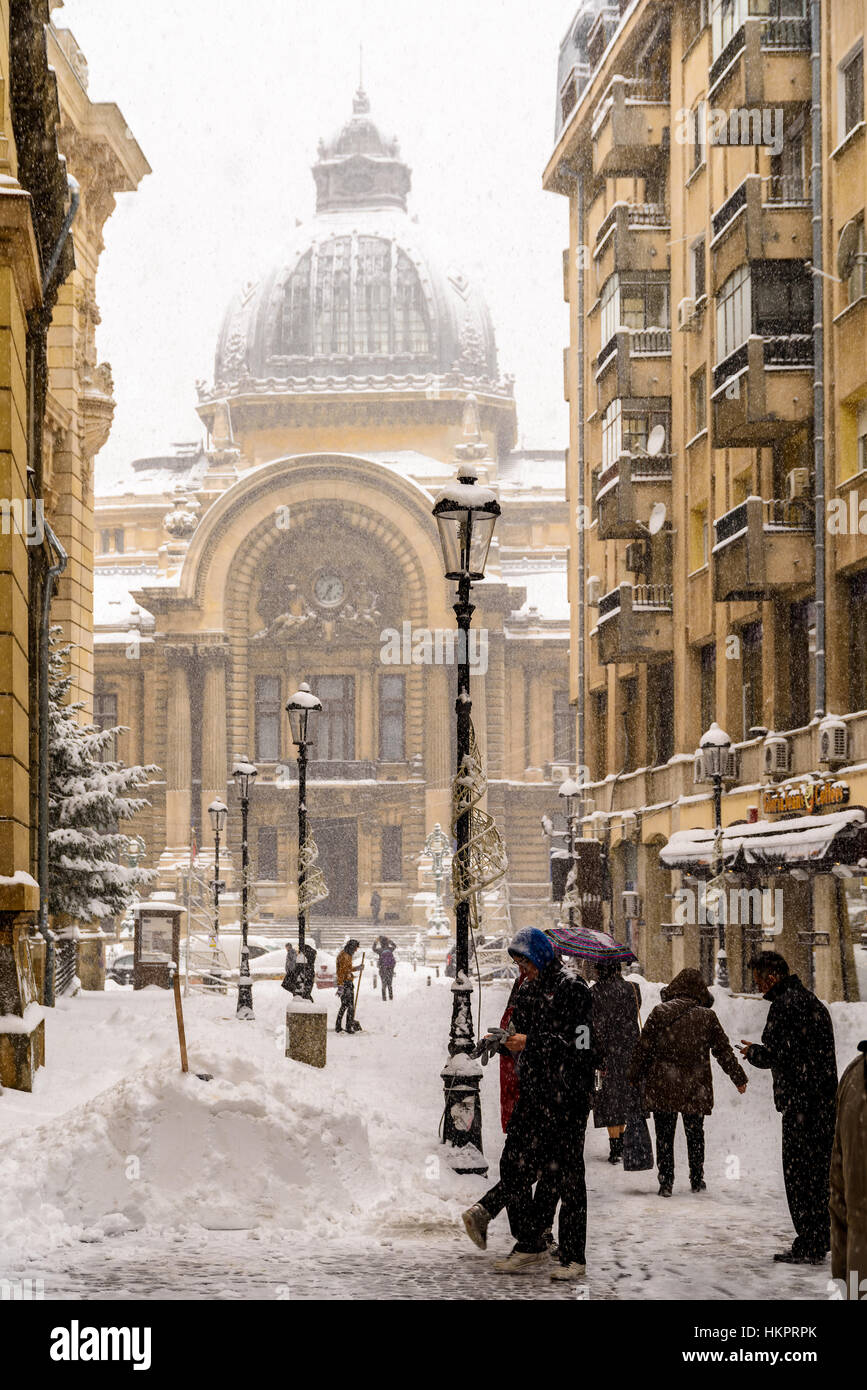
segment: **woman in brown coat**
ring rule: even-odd
[[[652,1011],[634,1051],[629,1070],[629,1080],[643,1089],[645,1109],[653,1111],[656,1138],[660,1196],[671,1197],[674,1177],[674,1139],[678,1113],[682,1116],[686,1136],[692,1192],[704,1191],[704,1117],[713,1111],[713,1087],[710,1060],[711,1052],[741,1094],[746,1090],[747,1078],[712,1007],[713,999],[698,970],[684,969],[661,991],[661,1003]]]
[[[860,1055],[845,1071],[838,1087],[836,1130],[830,1170],[830,1196],[832,1277],[846,1283],[845,1298],[857,1301],[867,1297],[867,1164],[864,1157],[867,1152],[867,1040],[858,1044]]]

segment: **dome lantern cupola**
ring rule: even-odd
[[[312,170],[317,192],[316,214],[355,208],[398,207],[405,211],[411,180],[410,168],[400,159],[398,139],[384,137],[370,116],[370,102],[366,92],[359,87],[353,102],[353,116],[330,141],[320,141],[317,161]]]

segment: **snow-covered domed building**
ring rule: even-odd
[[[315,217],[292,230],[278,264],[243,285],[228,307],[217,342],[213,384],[199,383],[198,413],[205,428],[205,442],[132,463],[122,475],[98,487],[96,530],[96,706],[98,719],[128,726],[119,755],[163,767],[166,783],[155,788],[146,840],[168,886],[187,855],[192,826],[200,844],[211,842],[206,807],[218,795],[230,806],[229,849],[239,845],[239,819],[230,774],[236,756],[247,753],[260,768],[251,803],[251,850],[259,913],[291,921],[297,865],[295,756],[283,705],[305,679],[324,704],[310,769],[309,812],[330,894],[319,912],[336,920],[364,920],[378,891],[385,920],[408,922],[422,844],[435,823],[449,825],[456,666],[448,660],[455,620],[431,506],[437,489],[455,477],[455,449],[470,428],[488,449],[479,474],[497,488],[503,510],[484,583],[476,587],[474,721],[489,780],[488,805],[508,843],[513,920],[534,922],[549,891],[547,846],[537,827],[571,761],[573,717],[568,705],[565,470],[562,453],[515,451],[516,415],[512,381],[499,373],[493,323],[481,293],[408,213],[411,170],[371,118],[367,95],[358,91],[349,121],[317,151]]]

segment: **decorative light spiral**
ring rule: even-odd
[[[469,837],[467,845],[455,852],[452,863],[452,879],[454,902],[469,900],[471,925],[474,931],[478,925],[478,896],[503,878],[508,868],[508,859],[504,843],[493,818],[479,807],[486,790],[486,781],[474,731],[471,725],[469,754],[465,756],[453,782],[451,833],[456,836],[458,819],[469,812]]]
[[[299,910],[307,911],[314,904],[327,898],[329,893],[322,871],[316,866],[319,856],[318,849],[308,828],[300,850],[299,859],[304,878],[303,886],[299,892]]]

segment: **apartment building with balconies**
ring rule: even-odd
[[[560,47],[554,149],[544,174],[545,188],[568,199],[569,248],[564,254],[564,289],[571,311],[564,377],[570,411],[568,486],[570,509],[571,695],[576,715],[578,764],[585,772],[582,837],[597,841],[608,872],[608,923],[631,940],[645,970],[657,979],[692,964],[712,978],[721,938],[716,923],[690,918],[683,905],[720,866],[695,847],[714,822],[712,789],[694,780],[694,754],[703,733],[715,720],[733,741],[735,772],[723,795],[725,883],[738,889],[780,891],[777,919],[727,923],[724,936],[732,987],[750,990],[747,958],[757,944],[772,942],[825,998],[858,998],[854,948],[867,915],[867,460],[867,247],[864,230],[867,176],[863,48],[867,5],[795,0],[583,0]]]

